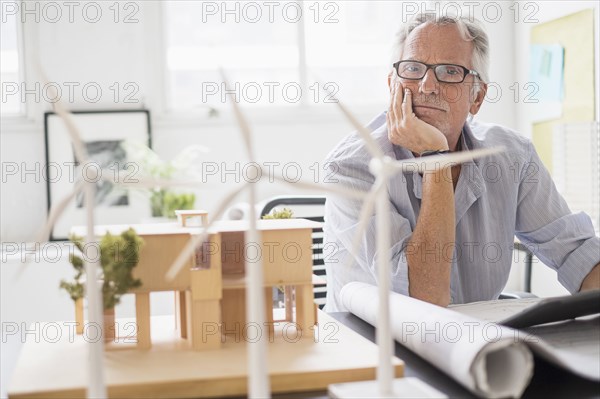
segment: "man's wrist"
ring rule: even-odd
[[[429,154],[436,152],[448,152],[450,149],[448,143],[444,140],[436,140],[436,141],[428,143],[422,143],[422,148],[416,153],[418,154],[422,156],[423,156],[424,153],[431,153]]]
[[[446,149],[447,150],[426,150],[420,153],[420,157],[430,156],[435,155],[440,155],[449,153],[450,151]]]

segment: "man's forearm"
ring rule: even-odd
[[[584,279],[580,288],[580,291],[584,291],[596,289],[600,289],[600,263],[598,263]]]
[[[443,171],[425,173],[423,177],[423,183],[421,207],[417,223],[406,251],[408,265],[409,291],[410,296],[419,299],[442,306],[447,306],[450,301],[450,272],[455,239],[455,216],[453,183]]]

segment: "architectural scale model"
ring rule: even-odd
[[[74,190],[52,208],[39,241],[44,241],[55,222],[78,193],[85,193],[86,229],[74,230],[75,235],[85,233],[85,243],[91,243],[108,231],[118,233],[131,226],[144,240],[140,261],[133,274],[142,280],[142,286],[131,291],[136,297],[137,347],[105,351],[102,340],[86,338],[85,326],[101,324],[101,296],[95,279],[86,279],[86,291],[88,322],[83,325],[83,336],[72,337],[66,324],[60,340],[52,342],[27,341],[24,345],[8,391],[9,398],[36,397],[156,397],[205,397],[247,395],[251,397],[267,397],[272,392],[289,392],[322,390],[333,383],[374,379],[378,356],[377,346],[322,312],[316,312],[312,291],[311,222],[286,220],[258,221],[253,209],[256,202],[255,184],[247,182],[226,195],[205,229],[170,225],[98,226],[93,218],[95,182],[76,183]],[[159,318],[150,316],[150,293],[158,291],[176,291],[178,335],[173,337]],[[248,222],[220,222],[219,218],[237,195],[247,190],[251,212]],[[79,161],[85,163],[90,160],[78,130],[66,108],[59,101],[53,106],[64,122]],[[280,179],[283,184],[362,199],[367,194],[347,188]],[[256,165],[250,129],[236,102],[232,101],[235,116],[241,131],[249,160]],[[286,292],[286,315],[281,323],[273,319],[271,296],[274,285]],[[246,335],[248,325],[255,324],[259,335],[231,341],[230,334],[238,330],[238,323]],[[403,364],[398,358],[385,356],[381,360],[392,365],[394,376],[402,376]],[[169,182],[139,179],[136,188],[163,186]],[[85,267],[87,276],[96,275],[98,261],[86,260]],[[288,334],[290,324],[297,333],[292,340]],[[80,308],[76,318],[82,322],[83,316]]]
[[[135,296],[137,335],[137,343],[122,343],[120,337],[105,345],[103,359],[108,397],[222,397],[248,394],[247,346],[256,338],[255,331],[262,331],[267,342],[267,360],[270,392],[278,393],[324,390],[329,384],[374,379],[377,362],[377,346],[317,309],[313,299],[312,250],[312,231],[321,224],[303,219],[275,219],[256,222],[263,241],[259,244],[244,242],[248,221],[215,221],[208,230],[208,237],[171,282],[164,275],[174,259],[193,236],[202,232],[202,228],[184,227],[177,223],[95,226],[94,234],[98,239],[106,233],[118,234],[132,226],[144,241],[138,265],[133,269],[134,277],[142,280],[142,286],[131,291]],[[60,342],[26,342],[8,390],[9,398],[43,397],[48,398],[80,397],[85,395],[87,383],[85,368],[89,358],[85,333],[74,338],[65,331]],[[261,257],[264,274],[263,288],[267,319],[264,328],[248,328],[246,317],[246,269],[257,256]],[[161,291],[175,291],[175,324],[170,316],[151,316],[150,293]],[[272,304],[273,286],[285,291],[285,317],[274,317]],[[403,373],[403,362],[393,358],[394,375],[399,378]],[[83,312],[77,312],[77,323],[84,323]],[[85,227],[72,228],[72,233],[81,234]]]
[[[244,242],[244,232],[248,226],[247,221],[222,221],[214,223],[209,231],[208,239],[199,249],[195,257],[190,257],[188,267],[182,269],[171,282],[164,278],[165,273],[192,235],[200,232],[199,228],[184,227],[176,223],[101,226],[96,226],[95,233],[99,236],[109,233],[116,235],[132,227],[146,244],[141,248],[139,264],[134,269],[134,278],[141,279],[143,285],[130,291],[135,297],[137,335],[137,345],[139,349],[147,349],[151,346],[150,309],[149,293],[163,291],[175,291],[177,325],[181,338],[188,339],[194,351],[219,348],[223,339],[222,334],[243,332],[246,324],[245,277],[245,264],[253,256],[261,256],[264,273],[264,287],[267,322],[282,321],[295,323],[299,336],[312,339],[317,307],[313,300],[312,267],[312,229],[320,227],[320,223],[302,219],[259,220],[258,228],[262,233],[262,242],[258,244]],[[286,298],[287,309],[285,319],[274,320],[272,295],[273,287],[281,288],[290,298]],[[79,333],[83,331],[83,313],[79,304],[76,311],[76,321]],[[80,234],[86,227],[73,228],[73,233]],[[273,328],[266,328],[272,340],[274,332]]]

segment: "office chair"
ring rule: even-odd
[[[533,298],[538,297],[531,293],[531,279],[532,273],[533,253],[525,245],[520,242],[514,242],[514,250],[522,252],[525,254],[525,259],[524,264],[525,264],[523,280],[523,287],[524,291],[504,291],[499,295],[499,299],[510,299]]]
[[[531,294],[531,280],[533,257],[533,253],[523,244],[519,242],[514,242],[514,249],[525,253],[525,261],[524,284],[524,291]]]
[[[291,209],[294,213],[294,218],[303,218],[319,222],[324,222],[324,207],[326,199],[324,196],[314,195],[306,195],[302,196],[277,196],[267,201],[260,212],[260,218],[268,214],[276,207],[286,207]],[[313,273],[322,280],[314,285],[314,298],[320,309],[322,309],[325,303],[327,290],[325,278],[326,274],[323,251],[323,229],[313,229]],[[523,244],[519,242],[515,242],[514,249],[523,252],[525,256],[524,291],[505,291],[500,294],[499,299],[516,299],[532,297],[536,297],[531,291],[531,278],[533,255],[531,251]]]

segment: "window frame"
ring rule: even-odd
[[[165,2],[146,2],[145,6],[148,10],[148,16],[152,15],[155,23],[146,25],[146,35],[153,39],[146,42],[150,52],[155,54],[148,65],[153,65],[151,81],[158,82],[153,89],[159,95],[151,95],[152,101],[148,102],[151,109],[156,109],[154,124],[158,127],[167,127],[171,128],[197,126],[221,126],[236,125],[233,111],[227,107],[220,109],[218,117],[209,117],[208,112],[182,109],[167,110],[170,103],[168,83],[167,52],[166,40],[167,28]],[[318,124],[340,120],[341,113],[335,104],[320,106],[311,105],[306,96],[302,96],[297,106],[259,106],[251,109],[251,122],[258,123],[262,125],[268,124],[279,125],[289,123]],[[302,18],[297,25],[297,43],[299,54],[298,61],[299,83],[304,93],[308,91],[308,72],[306,50],[305,22]],[[384,111],[382,107],[375,104],[360,105],[357,115],[369,118]],[[305,6],[303,2],[299,2],[304,12]],[[153,30],[150,26],[159,27]],[[154,42],[154,47],[148,44]]]
[[[19,69],[18,74],[20,82],[28,87],[35,85],[36,81],[33,77],[39,75],[39,71],[36,70],[40,62],[39,55],[39,31],[38,24],[30,18],[23,22],[21,16],[21,10],[19,9],[16,15],[17,37],[17,46],[19,65]],[[46,106],[42,101],[36,103],[31,96],[27,96],[25,102],[21,102],[21,111],[17,114],[10,114],[2,115],[0,123],[0,132],[19,132],[23,131],[27,132],[41,129],[43,125],[43,114],[45,111]]]

